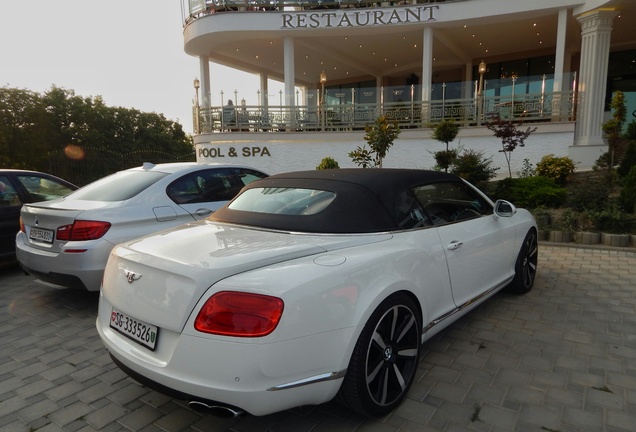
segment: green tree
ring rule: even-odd
[[[47,150],[48,146],[46,123],[47,112],[41,101],[41,96],[33,91],[3,87],[0,90],[0,162],[2,166],[14,168],[32,168],[32,161]]]
[[[621,91],[616,91],[613,95],[611,103],[612,117],[602,124],[603,137],[607,140],[608,148],[608,181],[611,186],[612,178],[611,171],[613,170],[617,153],[620,149],[622,141],[622,129],[626,119],[626,109],[624,95]]]
[[[623,178],[627,176],[631,170],[632,166],[636,166],[636,141],[632,141],[628,143],[627,148],[619,166],[617,169],[618,174]]]
[[[522,123],[511,120],[505,120],[497,116],[491,121],[486,123],[486,127],[493,132],[495,137],[500,138],[502,143],[502,149],[498,150],[504,154],[507,164],[510,178],[512,178],[511,163],[512,152],[518,147],[525,147],[525,140],[537,129],[536,127],[532,128],[528,127],[525,131],[518,128]]]
[[[480,186],[496,176],[496,172],[500,167],[491,167],[492,157],[484,157],[484,152],[469,149],[467,150],[463,150],[453,162],[450,168],[451,173],[459,176],[471,183],[477,186]]]
[[[127,154],[124,163],[137,164],[144,161],[135,159],[134,155],[150,151],[175,154],[184,154],[193,150],[191,137],[185,134],[180,124],[166,119],[162,114],[146,113],[133,109],[106,106],[100,97],[79,97],[71,90],[54,87],[41,95],[31,91],[4,87],[0,89],[0,162],[4,167],[27,168],[52,172],[80,184],[115,170],[129,167],[122,165],[122,158],[113,157],[111,162],[102,161],[104,154]],[[92,174],[93,178],[72,178],[77,169],[70,171],[70,177],[60,164],[82,165],[83,171]],[[99,164],[100,170],[91,170],[94,164]],[[59,154],[66,155],[67,159],[55,158]]]
[[[450,120],[443,120],[443,121],[433,126],[432,138],[446,144],[446,149],[443,151],[434,152],[434,156],[438,166],[448,172],[449,167],[457,156],[457,150],[449,150],[449,145],[456,137],[459,131],[459,125]]]
[[[364,168],[373,167],[378,168],[382,168],[382,162],[394,141],[400,135],[400,130],[397,121],[389,122],[385,116],[379,116],[375,121],[373,125],[368,125],[365,129],[365,134],[364,138],[370,148],[362,147],[358,146],[356,150],[349,153],[349,157],[351,157],[353,162]]]
[[[334,159],[331,157],[326,157],[322,159],[320,164],[316,167],[316,170],[337,169],[340,169],[338,162]]]

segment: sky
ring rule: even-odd
[[[199,78],[199,59],[188,55],[183,50],[183,30],[180,0],[0,0],[0,87],[19,88],[42,93],[55,86],[74,91],[76,95],[84,97],[101,96],[106,105],[138,109],[142,111],[159,113],[172,120],[179,121],[188,133],[192,132],[192,105],[195,95],[193,84],[194,78]],[[259,76],[236,71],[211,63],[210,72],[213,79],[212,92],[255,94],[259,87]],[[224,84],[215,87],[214,82]]]

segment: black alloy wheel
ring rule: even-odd
[[[365,326],[355,347],[347,374],[340,391],[339,400],[352,409],[367,416],[382,416],[394,409],[405,397],[414,379],[417,369],[420,350],[421,321],[419,311],[410,297],[405,294],[397,294],[385,300],[374,312]]]
[[[536,275],[538,259],[538,247],[537,234],[535,230],[531,229],[527,234],[524,240],[515,265],[515,275],[513,280],[508,287],[509,291],[520,294],[527,293],[532,289]]]

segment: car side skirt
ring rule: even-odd
[[[512,276],[500,284],[488,290],[460,305],[448,312],[431,321],[425,326],[423,326],[421,343],[422,343],[432,335],[431,331],[433,334],[439,331],[459,318],[458,314],[462,315],[470,311],[474,307],[505,287],[512,281],[513,277]],[[448,320],[452,317],[456,317],[454,319]]]

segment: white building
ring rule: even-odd
[[[628,122],[636,117],[636,0],[413,0],[377,3],[366,0],[182,0],[185,52],[200,59],[200,77],[195,80],[196,96],[193,118],[198,159],[245,163],[273,172],[315,168],[325,156],[335,157],[341,167],[353,166],[347,153],[364,144],[364,126],[382,114],[399,122],[403,132],[388,156],[385,166],[428,168],[433,166],[432,152],[442,148],[430,138],[430,123],[451,118],[462,125],[458,146],[482,150],[496,158],[501,144],[481,124],[493,115],[521,120],[540,128],[515,156],[517,167],[525,157],[535,164],[543,154],[569,155],[582,167],[590,167],[605,149],[601,126],[607,115],[612,91],[624,91],[628,104]],[[210,73],[210,61],[261,76],[257,104],[245,104],[241,89],[226,92]],[[276,98],[268,97],[268,80],[283,81],[284,87]]]

